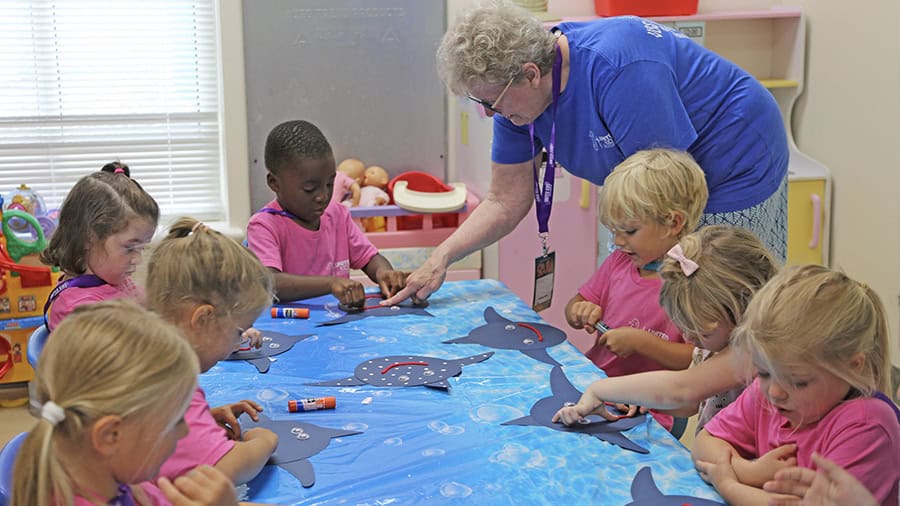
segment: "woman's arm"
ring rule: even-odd
[[[530,208],[534,199],[533,192],[532,160],[518,164],[502,164],[492,163],[493,173],[489,190],[486,197],[452,235],[435,248],[428,260],[408,277],[405,288],[401,290],[393,297],[385,301],[385,305],[395,304],[412,296],[419,300],[424,300],[441,286],[444,280],[448,266],[453,262],[471,253],[495,242],[513,230],[524,217]],[[535,163],[540,163],[540,157],[535,157]]]

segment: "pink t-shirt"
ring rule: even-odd
[[[666,341],[683,343],[682,333],[668,317],[659,304],[659,295],[662,284],[661,278],[641,278],[637,269],[626,254],[616,249],[603,263],[590,279],[577,292],[585,299],[600,306],[603,310],[602,319],[611,329],[628,326],[647,331]],[[647,371],[664,369],[662,365],[637,353],[625,358],[619,357],[603,346],[594,346],[586,352],[586,356],[610,377],[627,375]]]
[[[358,226],[353,222],[348,210],[337,202],[330,202],[321,217],[319,231],[306,230],[289,217],[260,211],[250,218],[247,233],[249,247],[265,266],[288,274],[311,276],[327,276],[349,278],[350,269],[363,269],[378,252]],[[266,207],[282,210],[277,201],[271,201]]]
[[[813,467],[811,457],[814,451],[835,462],[857,478],[883,505],[896,506],[898,502],[898,480],[900,476],[900,426],[892,410],[884,401],[872,398],[856,398],[841,402],[816,423],[795,429],[771,405],[760,390],[758,378],[737,399],[717,414],[705,427],[708,433],[729,443],[745,458],[756,458],[779,446],[796,442],[798,466]]]
[[[178,441],[175,451],[164,463],[160,470],[159,476],[174,479],[200,465],[205,464],[213,466],[233,448],[235,442],[228,438],[224,429],[217,424],[210,411],[203,389],[198,387],[193,395],[189,406],[185,414],[185,420],[189,429],[188,435]]]
[[[71,287],[63,290],[51,305],[48,311],[48,328],[52,331],[68,314],[81,305],[122,298],[132,299],[140,303],[144,302],[144,294],[142,289],[133,283],[130,277],[120,285],[115,286],[107,284],[94,287]]]

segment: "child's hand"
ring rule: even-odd
[[[159,478],[157,485],[166,496],[173,506],[232,506],[238,504],[234,483],[220,471],[208,465],[201,465],[174,480],[174,483],[165,477]]]
[[[797,449],[797,444],[785,444],[769,451],[755,460],[749,460],[736,455],[732,459],[733,466],[739,481],[744,484],[758,488],[762,488],[765,483],[773,479],[776,471],[797,465],[796,453]]]
[[[610,413],[605,407],[605,403],[601,402],[596,406],[592,407],[582,399],[577,404],[571,405],[565,405],[552,417],[551,421],[555,423],[560,422],[567,426],[570,426],[578,423],[590,414],[596,414],[609,421],[617,421],[619,417]]]
[[[247,413],[254,421],[258,421],[258,412],[263,411],[263,408],[255,402],[248,400],[243,400],[239,402],[210,409],[211,414],[218,424],[224,428],[228,434],[230,440],[241,440],[241,428],[237,418],[242,414]]]
[[[262,347],[262,335],[260,331],[255,328],[251,327],[242,332],[242,338],[249,341],[249,347],[258,349]]]
[[[253,441],[257,440],[265,442],[269,453],[273,452],[277,446],[278,442],[278,437],[276,433],[264,427],[256,427],[251,429],[250,429],[244,433],[243,440],[245,442]]]
[[[615,403],[614,407],[621,412],[626,413],[620,417],[624,418],[629,418],[645,414],[649,412],[649,408],[641,406],[634,404],[629,404]]]
[[[862,506],[877,506],[878,502],[866,488],[852,475],[838,465],[814,452],[812,462],[818,467],[818,471],[801,467],[791,467],[777,471],[773,480],[764,484],[763,488],[766,492],[788,494],[788,497],[780,497],[770,500],[770,506],[807,505],[837,506],[851,504]]]
[[[596,332],[594,325],[601,319],[603,312],[601,307],[589,301],[578,301],[569,305],[566,317],[567,321],[574,329],[582,328],[589,333]]]
[[[377,273],[376,278],[382,293],[385,298],[390,298],[406,286],[406,281],[410,274],[409,272],[390,270],[382,270]]]
[[[740,483],[731,462],[733,453],[730,448],[723,451],[711,461],[694,460],[695,467],[703,480],[711,484],[721,493],[723,487],[728,486],[733,483]]]
[[[626,326],[612,329],[597,337],[597,344],[605,346],[613,353],[620,357],[627,357],[637,352],[640,348],[644,337],[650,334],[643,332],[630,332],[634,329]]]
[[[364,286],[359,282],[344,278],[335,278],[331,285],[331,293],[337,298],[339,302],[345,306],[355,308],[363,308],[365,301],[365,295]]]

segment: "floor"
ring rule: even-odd
[[[34,418],[29,414],[27,403],[27,387],[21,386],[16,386],[12,387],[8,386],[0,385],[0,447],[6,444],[11,438],[17,434],[31,429],[34,423]]]

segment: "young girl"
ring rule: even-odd
[[[100,171],[81,178],[68,193],[60,209],[59,226],[40,258],[45,264],[59,266],[64,275],[49,297],[44,311],[49,330],[53,330],[63,318],[79,305],[115,298],[143,299],[143,294],[130,278],[141,261],[143,248],[151,241],[158,222],[159,210],[157,203],[139,184],[129,177],[127,166],[111,162]]]
[[[749,358],[758,375],[737,400],[719,413],[696,437],[692,453],[698,471],[730,504],[766,504],[771,496],[761,488],[781,468],[795,465],[810,467],[813,452],[836,463],[860,481],[881,504],[897,505],[900,474],[900,426],[889,403],[871,396],[878,390],[887,391],[889,372],[887,325],[882,304],[872,289],[826,267],[812,265],[788,268],[774,277],[751,301],[744,322],[736,328],[732,339],[737,352]]]
[[[662,148],[637,152],[618,165],[606,179],[601,193],[600,210],[601,222],[613,232],[616,249],[565,307],[566,320],[575,329],[584,329],[591,334],[602,328],[593,347],[585,354],[610,377],[662,369],[684,369],[689,365],[693,347],[684,343],[680,331],[669,319],[658,303],[661,280],[658,271],[659,261],[678,240],[696,228],[706,203],[707,189],[702,170],[687,153]],[[671,427],[671,417],[659,419],[667,427]]]
[[[165,479],[158,480],[159,488],[146,481],[155,478],[160,465],[173,449],[177,440],[187,433],[183,415],[196,384],[198,365],[190,349],[175,327],[129,301],[120,300],[99,303],[77,309],[60,325],[42,353],[33,402],[40,412],[40,417],[24,442],[16,461],[12,506],[55,505],[128,504],[149,505],[191,500],[198,504],[236,504],[234,488],[224,475],[208,468],[197,469],[175,485]]]
[[[276,296],[283,301],[312,297],[331,293],[342,303],[349,306],[363,306],[365,299],[363,284],[349,279],[350,269],[362,269],[371,280],[379,285],[387,298],[403,287],[407,274],[394,270],[389,261],[381,255],[351,218],[348,209],[336,202],[330,202],[336,173],[334,157],[330,144],[318,128],[307,121],[288,121],[277,126],[268,134],[265,150],[265,164],[268,170],[266,183],[276,195],[275,199],[250,219],[247,230],[248,246],[274,274]]]
[[[176,222],[150,257],[147,275],[147,294],[149,307],[177,326],[187,339],[199,360],[201,373],[207,371],[241,345],[242,336],[272,299],[270,274],[254,255],[244,247],[192,218],[182,218]],[[173,455],[163,465],[159,475],[173,479],[200,464],[214,465],[237,484],[245,483],[257,475],[274,451],[277,444],[277,435],[266,429],[258,427],[242,433],[237,418],[246,411],[254,420],[262,407],[248,400],[210,410],[202,388],[197,387],[185,416],[190,433],[180,441]]]
[[[743,391],[744,378],[733,362],[729,347],[730,333],[740,323],[751,298],[778,270],[775,260],[759,239],[745,229],[721,225],[712,225],[686,236],[669,252],[660,269],[663,282],[659,302],[678,327],[684,330],[684,337],[696,345],[691,368],[679,371],[657,371],[600,380],[590,385],[576,405],[561,408],[553,419],[571,425],[589,414],[598,414],[608,419],[614,419],[603,406],[605,401],[633,404],[659,409],[681,416],[689,416],[699,411],[698,430],[720,410],[735,399]]]

